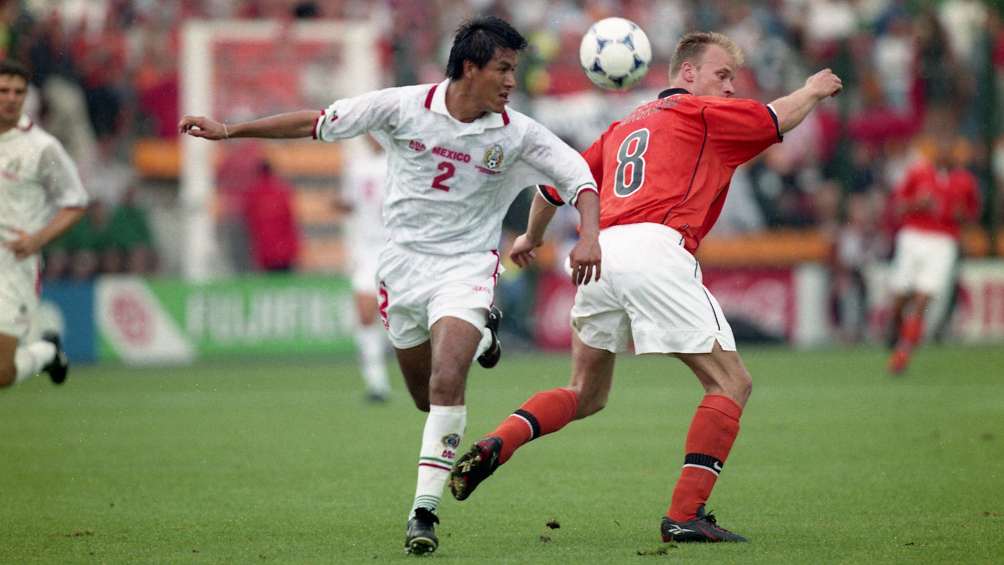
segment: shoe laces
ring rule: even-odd
[[[725,532],[731,533],[730,531],[724,528],[717,524],[716,518],[712,512],[709,512],[704,514],[701,518],[709,523],[716,528]]]
[[[432,522],[438,524],[439,522],[438,516],[428,509],[423,507],[420,507],[415,509],[414,515],[415,519],[425,522]]]

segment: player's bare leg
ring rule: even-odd
[[[18,342],[17,338],[4,334],[0,334],[0,387],[7,387],[13,385],[16,380],[16,369],[14,360]]]
[[[378,302],[375,294],[363,292],[355,292],[354,297],[357,314],[358,325],[355,331],[355,336],[359,352],[360,367],[366,384],[367,399],[374,402],[381,402],[386,401],[390,393],[390,388],[385,359],[385,332],[377,323]]]
[[[601,410],[606,404],[612,384],[615,355],[608,351],[594,348],[584,344],[573,331],[572,353],[573,365],[569,386],[536,393],[493,431],[475,443],[458,459],[451,472],[450,485],[451,492],[457,500],[464,500],[521,446],[541,436],[556,432],[574,420],[584,418]]]
[[[901,374],[908,367],[913,350],[919,344],[923,337],[925,314],[931,299],[929,295],[919,292],[908,295],[908,300],[904,306],[902,322],[895,348],[888,362],[888,370],[894,375]]]
[[[405,548],[408,553],[417,554],[431,553],[439,547],[434,525],[439,522],[436,512],[466,426],[465,390],[467,375],[482,333],[481,328],[459,318],[445,317],[435,322],[431,329],[431,370],[426,391],[428,400],[428,415],[424,429],[419,460],[416,492],[406,532]]]
[[[66,355],[62,350],[59,336],[54,333],[48,333],[44,335],[42,340],[25,346],[18,347],[19,340],[12,335],[0,333],[0,388],[8,387],[25,380],[43,371],[49,373],[52,383],[61,384],[65,381],[69,366]]]
[[[888,330],[887,341],[887,345],[890,349],[894,349],[898,342],[902,327],[905,311],[908,303],[913,296],[910,292],[895,295],[892,307],[890,323]]]
[[[429,387],[432,368],[432,352],[431,343],[428,341],[417,346],[406,349],[395,349],[395,353],[407,388],[416,406],[420,411],[428,412],[430,404],[429,397]]]
[[[684,466],[673,493],[671,505],[662,521],[661,532],[664,541],[695,542],[748,541],[743,537],[717,526],[714,516],[705,513],[704,508],[739,430],[739,418],[752,390],[752,380],[737,352],[724,350],[716,342],[711,353],[703,354],[676,354],[694,373],[704,388],[706,393],[693,418],[686,438]]]

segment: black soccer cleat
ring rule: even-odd
[[[430,509],[420,507],[415,509],[414,515],[408,522],[406,532],[405,553],[415,555],[422,555],[432,553],[438,548],[438,539],[435,533],[435,524],[440,523],[438,518]]]
[[[661,533],[663,542],[691,542],[706,543],[729,542],[748,542],[747,538],[729,531],[717,525],[714,515],[705,513],[704,506],[698,507],[696,519],[683,522],[676,522],[667,517],[663,517],[661,525]]]
[[[497,437],[488,437],[478,441],[453,464],[449,481],[449,486],[452,494],[456,500],[461,501],[469,497],[479,484],[493,474],[500,464],[499,459],[503,441]]]
[[[50,378],[53,383],[58,385],[64,383],[67,377],[69,369],[69,361],[67,356],[61,346],[61,339],[58,333],[52,331],[44,332],[40,339],[47,341],[53,344],[56,350],[54,358],[41,370],[49,374]]]
[[[491,333],[492,343],[490,347],[481,355],[476,359],[483,368],[490,369],[497,365],[501,357],[501,342],[497,335],[502,317],[502,313],[500,309],[493,305],[490,309],[487,317],[486,326]]]

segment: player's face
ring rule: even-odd
[[[712,44],[706,48],[700,62],[695,71],[695,77],[692,87],[692,94],[703,96],[732,97],[735,92],[733,82],[738,65],[728,51],[717,45]]]
[[[27,83],[22,77],[13,75],[0,75],[0,127],[7,129],[16,125],[21,115],[22,108],[27,94]]]
[[[470,76],[474,93],[483,110],[499,113],[503,112],[509,100],[509,96],[516,86],[516,70],[518,62],[518,56],[515,50],[497,48],[492,58],[483,68],[471,67]]]

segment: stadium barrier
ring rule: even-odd
[[[351,287],[348,280],[342,277],[259,275],[202,283],[191,283],[178,280],[147,280],[136,277],[102,276],[92,284],[58,283],[47,285],[43,295],[43,311],[54,311],[43,324],[62,328],[69,353],[76,361],[118,361],[130,364],[186,364],[198,359],[220,359],[269,355],[342,354],[354,351],[352,332],[354,322]]]
[[[256,275],[203,283],[110,276],[83,283],[58,282],[45,285],[36,329],[60,328],[69,355],[78,363],[109,361],[131,364],[184,364],[199,360],[311,354],[349,354],[355,351],[352,336],[354,317],[350,281],[339,276]],[[830,315],[830,276],[822,264],[804,264],[793,267],[710,267],[703,269],[705,286],[717,297],[739,341],[788,344],[800,347],[826,346],[836,339]],[[956,303],[949,321],[946,339],[968,343],[983,343],[1004,340],[1004,263],[992,260],[967,260],[961,264]],[[536,345],[543,350],[561,351],[570,347],[569,311],[576,291],[564,273],[543,273],[538,283],[532,324]],[[866,269],[868,334],[873,340],[882,337],[889,316],[888,265],[875,265]],[[943,296],[931,308],[936,312],[944,312],[948,302]],[[936,324],[940,315],[928,316]]]

